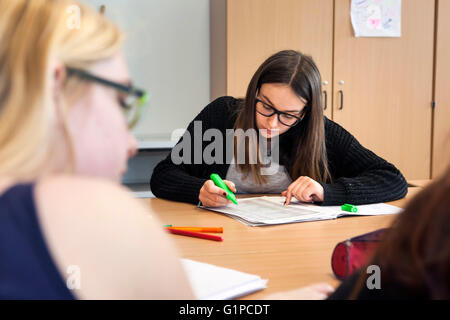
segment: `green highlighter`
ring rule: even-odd
[[[214,173],[210,175],[211,180],[220,188],[224,189],[227,193],[227,198],[235,204],[238,205],[236,198],[234,194],[228,187],[218,174]]]
[[[344,211],[353,212],[351,213],[356,213],[358,210],[356,206],[349,204],[345,204],[341,206],[341,210]]]

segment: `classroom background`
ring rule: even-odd
[[[166,156],[190,121],[203,107],[216,98],[225,95],[240,97],[245,95],[246,87],[256,69],[269,55],[284,49],[293,49],[311,55],[318,65],[322,78],[325,115],[348,130],[364,145],[399,168],[410,184],[435,177],[442,173],[449,159],[450,95],[445,77],[450,71],[450,0],[365,1],[385,3],[379,11],[375,10],[371,21],[380,21],[379,31],[390,23],[398,22],[396,35],[379,33],[370,35],[357,34],[357,13],[350,0],[129,0],[83,0],[96,7],[105,6],[105,14],[125,30],[127,37],[125,54],[133,81],[150,92],[150,102],[142,120],[133,132],[138,141],[139,153],[129,161],[129,169],[122,182],[132,189],[138,197],[152,197],[149,182],[153,167]],[[390,8],[400,2],[400,11]]]

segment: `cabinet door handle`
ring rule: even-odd
[[[343,109],[344,105],[344,95],[343,90],[340,90],[338,91],[340,95],[340,105],[338,109],[341,110]]]
[[[323,110],[326,110],[327,108],[327,91],[325,90],[323,91],[324,97],[324,105]]]

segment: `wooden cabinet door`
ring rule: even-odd
[[[450,18],[450,1],[446,0],[438,0],[438,11],[436,46],[435,87],[435,96],[436,106],[434,112],[433,145],[432,168],[432,178],[436,177],[443,172],[450,163],[450,92],[449,81],[445,78],[450,75]]]
[[[335,0],[335,29],[333,119],[353,134],[362,144],[398,167],[407,179],[425,179],[430,177],[432,96],[435,1],[411,0],[402,1],[402,33],[400,38],[355,38],[350,18],[350,0]],[[343,94],[343,107],[340,111],[342,94]]]
[[[227,94],[237,97],[245,96],[246,90],[252,76],[263,61],[275,52],[286,49],[293,49],[312,56],[319,68],[323,82],[328,83],[322,87],[327,93],[328,106],[324,113],[331,118],[331,102],[333,31],[333,0],[227,0]]]

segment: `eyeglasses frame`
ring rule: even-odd
[[[148,93],[144,90],[139,89],[131,85],[128,86],[123,84],[102,78],[95,75],[87,71],[78,68],[66,67],[67,75],[70,76],[75,76],[94,82],[98,83],[103,85],[126,93],[137,97],[139,105],[136,115],[133,119],[128,125],[130,129],[134,127],[141,115],[143,107],[148,103],[149,97]],[[120,105],[126,110],[130,109],[134,106],[128,105]]]
[[[283,112],[276,109],[272,106],[266,103],[257,97],[255,97],[255,110],[261,115],[265,117],[271,117],[275,114],[277,114],[278,120],[280,123],[288,127],[293,127],[295,126],[303,120],[303,114],[304,114],[306,106],[305,107],[300,113],[302,117],[298,117],[289,113]],[[269,115],[264,114],[257,110],[256,105],[259,101],[261,103],[265,106],[270,108],[273,112]],[[291,125],[286,124],[280,119],[280,115],[284,115],[282,114],[292,117],[296,118],[296,122]]]

